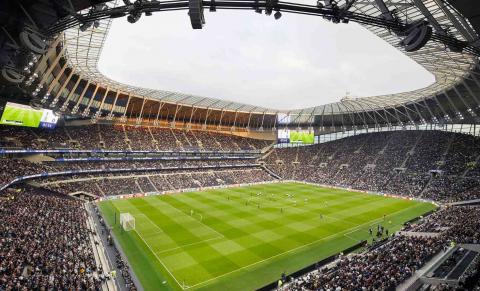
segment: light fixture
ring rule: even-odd
[[[80,28],[79,26],[80,31],[84,32],[90,28],[92,26],[93,22],[89,21],[87,22],[86,22],[80,25]]]
[[[274,18],[277,20],[281,18],[282,14],[280,11],[276,11],[274,14]]]
[[[134,24],[132,23],[136,23],[139,20],[141,16],[141,12],[135,11],[133,12],[127,16],[127,20],[128,22]]]

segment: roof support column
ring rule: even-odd
[[[246,128],[248,132],[250,129],[250,125],[252,113],[250,110],[248,119],[247,123],[247,127]]]
[[[443,12],[452,23],[455,28],[470,42],[474,40],[474,38],[471,34],[458,20],[445,5],[444,0],[434,0]]]
[[[191,115],[190,113],[189,123],[187,124],[187,128],[189,129],[191,128],[193,116],[195,112],[196,112],[198,108],[197,107],[193,107],[192,105]]]
[[[444,114],[443,119],[445,120],[450,118],[450,117],[438,100],[437,95],[436,95],[434,96],[433,97],[433,98],[443,113]]]
[[[97,118],[101,116],[101,111],[102,109],[107,96],[110,90],[108,87],[107,87],[104,95],[101,102],[100,106],[98,107],[94,117]]]
[[[263,126],[264,122],[264,118],[266,113],[264,110],[262,117],[261,126],[260,124],[259,130],[262,131],[264,130]]]
[[[464,81],[462,82],[465,87],[470,95],[475,101],[476,103],[476,107],[480,107],[480,101],[474,93],[472,89],[468,84],[468,83]],[[475,82],[480,89],[480,85],[476,79],[477,78],[473,75],[472,74],[472,78]]]
[[[62,67],[60,71],[55,78],[50,84],[48,87],[47,91],[41,101],[42,104],[46,103],[48,100],[54,85],[59,84],[59,80],[62,75],[67,67],[67,63],[65,63]]]
[[[60,109],[62,112],[66,111],[68,104],[70,100],[71,96],[73,96],[73,95],[77,88],[79,84],[82,79],[81,76],[78,76],[78,78],[74,86],[70,92],[67,96],[65,100]]]
[[[43,85],[43,84],[46,80],[46,79],[52,72],[54,68],[58,63],[61,58],[62,57],[65,50],[66,46],[63,46],[61,51],[60,52],[55,58],[43,75],[42,79],[39,81],[39,85]]]
[[[52,102],[49,107],[55,107],[59,100],[59,98],[62,92],[65,88],[71,79],[74,74],[75,70],[75,67],[73,67],[70,72],[67,78],[59,90],[56,94]]]
[[[111,104],[111,108],[109,114],[107,116],[107,120],[112,120],[113,118],[113,112],[116,105],[115,105],[117,101],[118,97],[120,93],[120,92],[118,89],[113,103]]]
[[[425,118],[421,113],[417,106],[418,105],[420,104],[417,103],[413,103],[413,107],[414,107],[417,114],[420,118],[420,120],[422,124],[425,123],[426,119]]]
[[[89,115],[90,111],[90,107],[94,99],[97,92],[98,92],[99,84],[97,84],[93,93],[87,105],[82,114],[82,116],[86,117],[87,116]]]
[[[90,80],[88,80],[87,83],[82,92],[78,97],[78,99],[76,103],[71,112],[72,114],[76,114],[78,111],[80,103],[84,96],[87,91],[90,84]],[[97,86],[98,88],[98,85]]]
[[[146,99],[144,96],[141,108],[139,115],[136,119],[136,125],[140,125],[142,123],[143,117],[144,107],[147,101],[147,97]]]
[[[219,121],[219,124],[217,126],[217,130],[220,130],[223,117],[225,113],[224,109],[222,109]]]
[[[156,119],[154,121],[154,126],[158,126],[159,124],[159,118],[161,110],[165,103],[164,102],[160,102],[159,105],[158,111],[157,112]]]
[[[276,128],[278,117],[278,110],[275,114],[274,121],[272,129],[274,132],[276,129]]]
[[[212,110],[213,109],[211,109],[207,107],[206,115],[205,118],[203,126],[202,124],[202,129],[206,130],[207,128],[207,123],[208,117],[210,114]]]
[[[120,119],[120,122],[125,123],[127,119],[126,116],[128,108],[129,104],[130,106],[131,97],[131,93],[129,93],[127,101],[123,114]]]
[[[426,99],[423,99],[423,101],[431,117],[431,121],[433,121],[433,123],[437,123],[439,119],[436,116],[431,110],[426,101]],[[433,100],[433,97],[432,98]]]
[[[236,122],[238,114],[238,110],[236,110],[235,113],[233,125],[231,128],[231,131],[235,131]]]
[[[459,98],[462,102],[466,108],[466,110],[470,115],[475,116],[477,115],[471,110],[471,106],[468,104],[467,104],[465,100],[461,94],[458,90],[456,86],[454,86],[453,89],[455,92],[455,93]]]
[[[184,105],[181,105],[177,103],[175,110],[175,111],[174,115],[173,120],[170,125],[171,128],[175,128],[176,126],[176,118],[178,113],[183,106]]]

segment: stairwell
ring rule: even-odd
[[[129,137],[128,138],[127,132],[124,125],[122,125],[122,129],[124,134],[124,142],[129,150],[132,150]]]
[[[173,129],[171,128],[170,127],[170,131],[174,138],[175,138],[176,144],[176,145],[182,149],[183,149],[183,145],[182,143],[177,137]]]
[[[140,191],[141,193],[145,193],[145,191],[143,190],[138,182],[138,178],[136,176],[135,180],[134,178],[135,184]]]
[[[270,147],[265,148],[265,151],[262,150],[262,155],[260,159],[263,160],[264,160],[273,153],[275,149],[272,143],[272,145],[268,146]]]
[[[155,190],[156,192],[160,192],[158,189],[158,187],[157,189],[155,185],[150,178],[150,176],[146,176],[147,179],[152,186]]]
[[[271,170],[265,165],[260,166],[273,177],[279,180],[280,180],[284,179],[278,175]]]
[[[186,131],[182,131],[182,134],[187,143],[188,143],[189,147],[192,147],[192,144],[188,138],[185,132]]]
[[[414,153],[417,146],[420,142],[423,136],[423,131],[422,131],[416,140],[413,146],[407,153],[405,158],[402,163],[400,167],[404,169],[409,159],[413,154]]]
[[[189,131],[195,140],[195,142],[199,149],[204,149],[202,142],[198,139],[193,130],[189,129],[188,131]]]
[[[462,178],[465,178],[470,170],[471,170],[470,168],[466,168],[462,174],[461,175]],[[480,154],[476,157],[475,162],[475,164],[478,165],[480,164]]]
[[[150,127],[147,128],[150,136],[151,136],[152,142],[156,150],[159,151],[158,142],[154,136],[152,132]]]
[[[95,187],[97,188],[102,195],[102,196],[106,196],[106,195],[100,186],[97,182],[94,182]]]
[[[100,125],[96,124],[96,130],[98,135],[99,141],[99,146],[102,148],[106,148],[106,145],[104,140],[103,139],[103,135],[102,137],[101,132]]]

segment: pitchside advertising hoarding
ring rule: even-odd
[[[277,132],[277,142],[280,143],[304,144],[314,144],[314,134],[313,130],[303,130],[299,129],[295,130],[285,129],[279,129]]]
[[[17,126],[22,126],[39,128],[55,128],[59,118],[59,116],[51,110],[45,109],[35,109],[27,105],[20,104],[8,102],[3,106],[3,111],[1,116],[0,123],[1,124]],[[0,105],[0,111],[2,106]]]

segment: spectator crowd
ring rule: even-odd
[[[461,243],[472,244],[480,244],[480,238],[478,230],[480,226],[480,206],[455,206],[444,208],[412,225],[408,225],[403,229],[414,233],[409,235],[394,235],[385,243],[359,254],[341,256],[332,266],[320,268],[303,276],[294,279],[282,290],[287,291],[324,290],[393,290],[410,277],[428,261],[434,256],[444,251],[447,247]],[[461,277],[459,290],[478,290],[480,282],[480,255],[469,266],[467,270]],[[467,252],[463,249],[459,248],[435,270],[435,275],[448,274],[456,265],[456,258],[461,257]],[[438,286],[429,286],[423,290],[456,290],[443,284]],[[425,235],[423,232],[438,233],[438,235]]]
[[[0,126],[0,147],[9,148],[54,149],[74,148],[79,149],[136,150],[147,150],[151,151],[168,150],[258,150],[268,146],[273,142],[237,136],[233,134],[210,132],[198,130],[186,130],[163,128],[138,127],[123,125],[100,125],[96,125],[61,127],[54,129],[37,129],[24,127]]]
[[[16,157],[5,157],[0,160],[0,186],[8,183],[16,177],[47,172],[55,172],[73,170],[102,170],[102,172],[50,177],[42,177],[36,180],[43,188],[3,191],[0,198],[0,290],[100,290],[103,278],[101,269],[96,263],[89,239],[89,230],[86,223],[87,214],[81,202],[67,198],[66,194],[81,191],[99,196],[143,193],[269,181],[277,180],[254,160],[244,159],[235,160],[231,159],[188,161],[153,161],[149,160],[68,162],[46,161],[35,163]],[[364,134],[313,146],[274,149],[263,161],[267,167],[284,179],[301,181],[443,201],[480,199],[480,168],[477,163],[480,157],[480,139],[466,135],[436,131],[401,131]],[[480,243],[480,207],[461,206],[445,208],[405,228],[419,235],[394,235],[384,243],[361,254],[343,256],[331,267],[318,270],[296,279],[288,286],[288,290],[392,290],[407,279],[430,259],[451,243]],[[62,148],[137,150],[237,150],[260,149],[269,146],[269,142],[226,134],[158,128],[139,128],[123,126],[92,125],[60,128],[50,131],[35,129],[0,127],[0,147],[45,149]],[[116,264],[130,290],[136,290],[128,268],[117,249]],[[478,258],[462,279],[473,287],[480,275]],[[420,235],[425,232],[439,234],[434,236]],[[111,169],[131,169],[112,173]]]
[[[264,160],[268,167],[284,179],[289,180],[299,180],[361,190],[424,198],[439,201],[460,201],[480,198],[480,192],[476,190],[480,185],[480,139],[473,136],[455,133],[436,131],[399,131],[397,132],[382,132],[363,134],[313,146],[289,148],[277,148]]]
[[[100,290],[102,282],[98,275],[98,270],[89,239],[89,230],[86,224],[87,213],[81,206],[81,202],[58,195],[53,194],[46,190],[26,188],[27,190],[11,192],[7,195],[0,198],[0,290]]]

